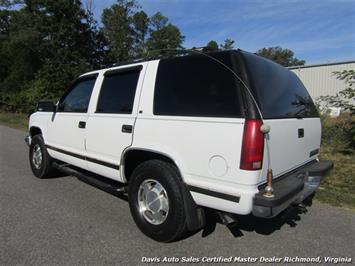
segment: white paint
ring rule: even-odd
[[[100,72],[98,79],[99,86],[95,86],[89,108],[88,118],[86,130],[86,152],[87,156],[106,162],[119,165],[121,160],[121,156],[124,150],[131,145],[133,134],[122,132],[122,125],[131,125],[134,127],[138,111],[138,101],[148,63],[140,63],[127,66],[122,66],[115,69],[122,69],[139,65],[143,67],[140,73],[137,86],[135,99],[132,111],[132,114],[112,114],[96,113],[96,104],[98,100],[101,87],[104,77],[104,71]],[[88,165],[89,170],[99,174],[119,181],[123,181],[123,178],[117,170],[89,162]]]
[[[266,122],[271,128],[269,135],[270,136],[268,144],[270,148],[271,158],[271,165],[273,172],[275,178],[289,171],[302,165],[306,162],[314,160],[318,155],[310,157],[310,152],[320,148],[321,132],[321,124],[319,118],[308,118],[306,119],[271,119]],[[267,150],[264,149],[263,169],[260,178],[260,183],[265,182],[267,174],[267,168],[268,157]],[[304,129],[304,138],[299,138],[298,133],[298,129],[302,129]]]
[[[186,184],[226,194],[240,197],[240,203],[225,200],[193,192],[192,196],[198,205],[238,214],[246,214],[251,213],[254,195],[258,192],[258,184],[265,181],[268,156],[265,148],[263,170],[247,171],[239,169],[241,150],[245,119],[237,118],[225,118],[158,116],[153,114],[153,99],[156,74],[159,62],[155,60],[149,62],[117,67],[111,69],[130,67],[136,65],[143,65],[138,83],[132,115],[112,114],[95,114],[96,105],[103,78],[103,73],[109,69],[92,72],[99,74],[92,95],[87,113],[83,114],[71,113],[57,113],[53,116],[49,113],[34,113],[30,119],[30,126],[36,126],[42,129],[46,143],[55,147],[106,162],[118,165],[123,157],[123,152],[134,149],[155,151],[166,155],[175,162]],[[271,126],[270,141],[272,164],[275,176],[282,174],[316,157],[309,158],[309,151],[319,148],[321,129],[319,119],[287,119],[269,120],[265,123]],[[101,165],[49,150],[51,156],[66,162],[116,180],[126,182],[125,178],[120,171]],[[134,134],[121,133],[122,124],[134,125]],[[302,139],[298,138],[298,128],[304,128],[306,136]],[[78,129],[78,121],[86,121],[86,129]]]
[[[226,161],[223,157],[218,155],[215,155],[211,157],[209,161],[209,168],[212,174],[218,177],[222,177],[226,175],[228,168],[227,162]]]

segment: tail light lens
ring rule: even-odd
[[[259,130],[262,124],[262,120],[251,119],[247,119],[244,128],[244,133],[243,138],[242,149],[241,154],[240,169],[247,170],[258,170],[262,168],[262,164],[264,149],[264,138],[263,133]]]

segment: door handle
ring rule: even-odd
[[[303,128],[299,128],[298,131],[298,138],[303,138],[304,136],[304,129]]]
[[[122,132],[125,133],[132,133],[133,127],[132,125],[124,125],[126,124],[122,125]]]
[[[78,126],[79,128],[83,128],[83,130],[86,126],[86,122],[84,121],[79,121]]]

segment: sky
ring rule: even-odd
[[[168,18],[171,23],[178,26],[185,38],[183,46],[187,48],[204,46],[211,40],[215,40],[219,43],[223,43],[225,39],[230,38],[236,42],[234,46],[253,53],[264,47],[278,46],[293,50],[297,58],[306,60],[306,64],[312,64],[351,60],[355,60],[355,0],[137,0],[144,11],[150,16],[159,11]],[[95,17],[99,21],[103,9],[109,7],[117,1],[113,0],[93,0],[93,8]]]

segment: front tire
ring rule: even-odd
[[[32,171],[35,176],[39,178],[45,178],[52,177],[56,171],[52,166],[53,159],[49,155],[45,146],[43,138],[41,134],[37,134],[39,135],[36,135],[32,138],[30,147],[29,152],[29,160],[31,168]]]
[[[186,215],[184,207],[184,203],[182,189],[183,184],[180,176],[177,170],[173,165],[163,161],[157,160],[149,160],[139,165],[133,172],[129,182],[129,202],[131,213],[135,222],[138,227],[144,234],[153,239],[160,242],[171,242],[179,239],[186,232]]]

